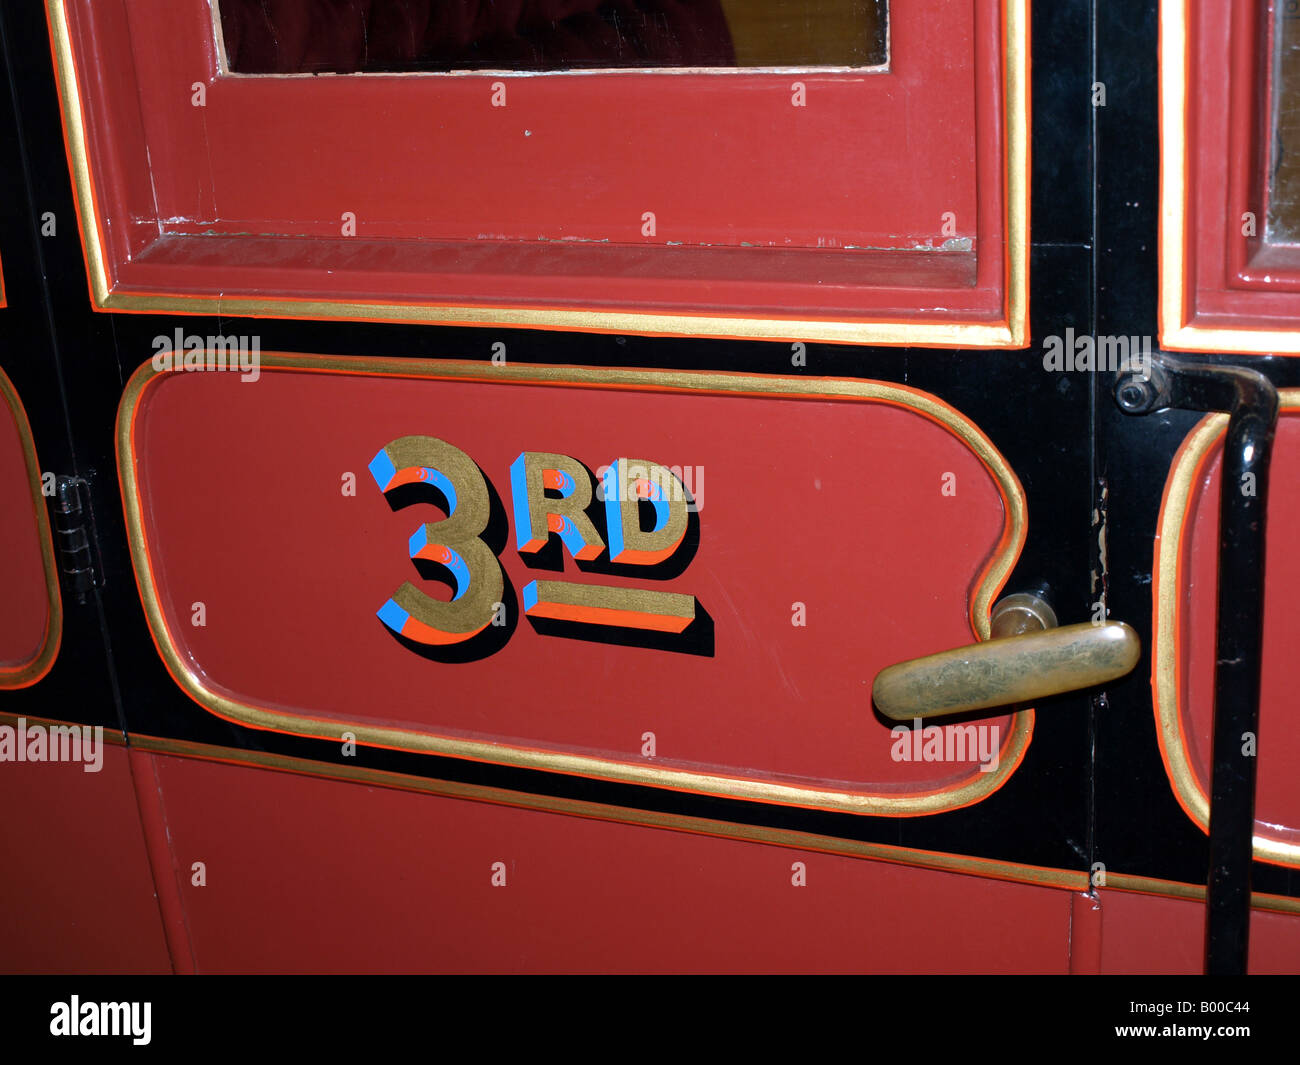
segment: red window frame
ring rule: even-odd
[[[1300,354],[1300,249],[1268,243],[1262,236],[1267,210],[1267,174],[1272,90],[1271,29],[1268,0],[1161,0],[1161,154],[1160,343],[1165,349],[1263,354]],[[1256,219],[1255,235],[1248,233],[1247,215]]]
[[[891,0],[889,71],[631,71],[529,75],[501,73],[260,76],[226,72],[217,19],[208,0],[46,0],[93,304],[102,310],[504,325],[617,332],[976,347],[1024,347],[1028,330],[1028,0]],[[497,82],[507,87],[507,107],[489,104]],[[805,106],[793,107],[795,81],[804,85]],[[345,211],[355,216],[355,235],[342,233]],[[646,211],[655,214],[655,233],[642,235]]]

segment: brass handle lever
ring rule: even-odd
[[[906,721],[1016,704],[1105,683],[1131,672],[1140,656],[1140,640],[1135,631],[1123,622],[1085,623],[1058,628],[1051,608],[1035,595],[1015,595],[1003,600],[994,608],[991,640],[896,664],[881,671],[873,682],[873,699],[880,712],[891,720]]]

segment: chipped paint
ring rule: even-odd
[[[1108,599],[1108,506],[1109,488],[1106,479],[1100,479],[1098,485],[1100,490],[1096,506],[1092,513],[1092,528],[1096,531],[1097,543],[1096,567],[1091,570],[1091,593],[1093,597],[1093,623],[1100,623],[1109,616]],[[1096,611],[1098,605],[1101,609],[1099,617]]]

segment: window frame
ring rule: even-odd
[[[1269,120],[1272,113],[1272,22],[1264,25],[1269,0],[1162,0],[1160,11],[1160,128],[1161,132],[1159,314],[1160,344],[1167,350],[1286,355],[1300,354],[1300,248],[1264,240],[1268,206]],[[1247,214],[1255,215],[1255,234],[1248,234]]]
[[[158,159],[185,151],[187,134],[172,110],[153,114],[155,94],[140,96],[138,62],[114,63],[100,58],[130,45],[129,17],[144,12],[172,22],[151,27],[149,47],[175,49],[182,87],[191,81],[183,51],[202,51],[200,83],[208,93],[286,91],[291,82],[328,94],[341,79],[361,77],[398,104],[438,78],[443,92],[484,92],[503,75],[474,71],[451,74],[270,76],[224,74],[208,0],[47,0],[47,14],[93,306],[98,310],[507,326],[626,333],[980,348],[1020,348],[1028,344],[1029,105],[1028,0],[892,0],[891,71],[810,73],[580,72],[540,76],[553,100],[576,100],[589,79],[602,78],[601,93],[636,92],[635,84],[653,82],[663,92],[688,93],[707,76],[733,111],[741,95],[766,86],[788,96],[792,75],[833,99],[835,122],[861,111],[860,103],[896,92],[908,60],[908,27],[925,27],[925,14],[971,2],[974,139],[973,182],[946,180],[978,214],[968,252],[797,247],[711,247],[663,236],[652,247],[626,240],[483,240],[424,233],[403,241],[389,232],[373,239],[357,237],[216,232],[198,216],[170,215],[157,202],[186,172]],[[928,98],[938,109],[942,93],[924,85],[884,120],[902,143],[942,140],[943,129],[906,117]],[[745,188],[745,159],[726,159],[715,197]],[[401,163],[366,162],[369,185],[389,189]],[[326,186],[347,176],[346,160],[332,173],[294,175]],[[844,144],[828,143],[808,167],[846,157]],[[878,152],[882,168],[907,175],[905,156]],[[889,212],[875,197],[855,195],[853,211]],[[194,37],[200,7],[207,21],[207,41]],[[537,85],[539,76],[520,74],[511,86]],[[841,182],[857,179],[846,162]],[[761,134],[780,144],[780,129]],[[209,105],[202,122],[218,121]],[[708,224],[730,224],[713,212]]]

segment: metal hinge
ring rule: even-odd
[[[88,481],[81,477],[61,475],[56,478],[54,505],[54,522],[59,562],[65,590],[70,591],[79,603],[84,604],[91,590],[103,586],[103,569],[99,551]]]

